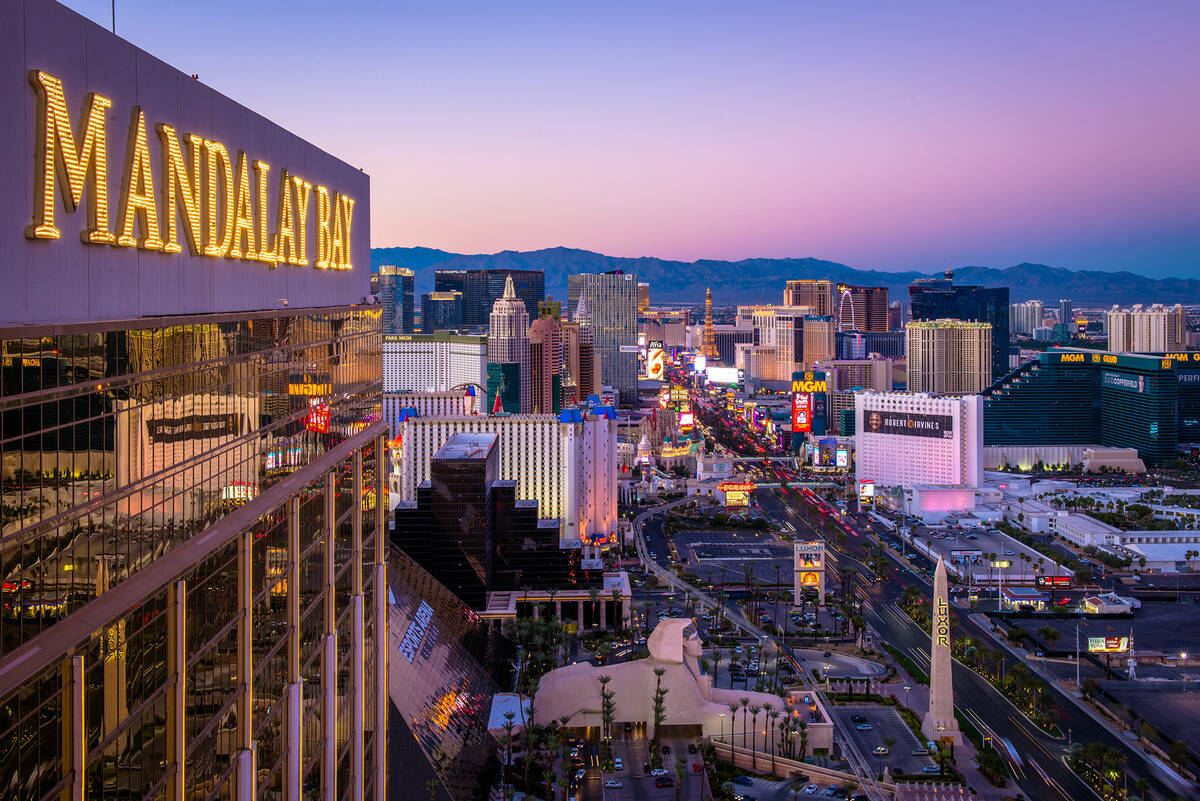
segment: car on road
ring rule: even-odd
[[[614,757],[614,770],[619,771],[623,769],[623,760],[619,757]]]
[[[815,795],[819,790],[819,786],[815,784],[808,784],[803,788],[803,792],[808,795]]]
[[[658,777],[666,776],[669,772],[663,768],[655,768],[650,771],[650,775]]]
[[[749,777],[745,776],[736,776],[731,779],[732,783],[743,786],[753,786],[753,781]]]
[[[621,781],[609,779],[604,783],[604,787],[608,789],[623,789],[623,784]]]
[[[689,743],[687,749],[689,754],[693,754],[697,753],[697,749],[695,743]]]
[[[662,751],[663,755],[669,755],[671,751],[670,750],[670,746],[664,744],[662,747]]]
[[[643,772],[647,774],[651,773],[652,767],[650,762],[644,762],[643,765]]]
[[[693,772],[698,773],[702,772],[703,768],[703,764],[698,761],[692,763]]]
[[[937,774],[941,772],[940,766],[936,765],[926,765],[922,767],[922,772],[926,774]]]
[[[859,714],[853,714],[850,719],[854,723],[864,723],[868,721],[865,715]]]
[[[655,786],[658,788],[674,787],[674,779],[668,776],[660,776],[655,781]]]
[[[574,776],[577,781],[582,781],[586,774],[586,769],[580,768],[575,772]]]
[[[884,756],[888,755],[889,751],[888,747],[883,745],[876,747],[873,751],[873,753],[878,756]]]
[[[930,753],[925,747],[919,747],[912,750],[911,754],[914,756],[928,756]]]
[[[856,730],[863,731],[871,731],[873,727],[870,723],[861,723],[856,726]]]

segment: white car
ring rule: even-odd
[[[810,795],[815,795],[819,790],[818,785],[814,784],[807,784],[803,789],[803,793]]]
[[[619,756],[614,759],[614,770],[619,771],[623,769],[623,761]]]
[[[604,787],[608,789],[619,789],[623,788],[623,784],[621,781],[609,779],[604,783]]]
[[[657,777],[662,776],[668,775],[668,771],[663,768],[656,768],[652,769],[650,775]]]
[[[889,751],[888,746],[880,746],[875,748],[873,752],[875,755],[884,756],[888,755]]]

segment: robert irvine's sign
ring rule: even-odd
[[[118,319],[146,316],[343,305],[360,302],[369,290],[369,179],[366,175],[56,3],[45,0],[0,0],[0,18],[15,22],[0,38],[0,99],[7,110],[0,118],[0,252],[6,253],[5,293],[0,294],[0,324]]]

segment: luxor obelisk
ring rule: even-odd
[[[951,740],[956,745],[962,744],[961,735],[954,715],[952,673],[950,618],[946,569],[943,559],[939,557],[934,576],[933,604],[931,618],[930,691],[930,708],[923,721],[922,730],[928,739],[936,741]]]

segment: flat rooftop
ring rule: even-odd
[[[480,459],[485,458],[491,448],[496,447],[498,440],[498,435],[494,433],[469,433],[459,432],[451,435],[435,454],[433,459]]]

